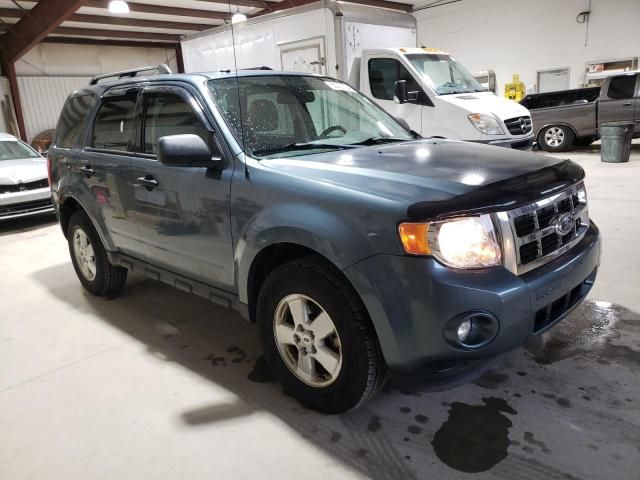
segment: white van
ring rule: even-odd
[[[327,75],[349,82],[396,117],[405,120],[411,129],[426,137],[434,136],[527,149],[533,142],[530,114],[523,106],[484,90],[468,71],[448,54],[433,49],[415,48],[417,42],[416,19],[411,14],[368,6],[322,1],[279,12],[263,15],[235,25],[217,27],[185,37],[181,42],[186,73],[264,67],[276,70],[294,71]],[[395,96],[397,81],[401,94],[406,86],[406,99]],[[405,49],[397,46],[410,45]]]
[[[527,109],[515,102],[500,97],[482,87],[468,71],[449,54],[432,48],[382,48],[363,50],[360,62],[351,72],[351,83],[393,115],[404,119],[414,130],[427,137],[434,136],[519,148],[529,148],[534,140],[530,114]],[[405,84],[406,88],[395,85],[399,81]]]

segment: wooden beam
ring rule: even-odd
[[[158,48],[171,50],[175,49],[177,44],[173,43],[132,40],[104,39],[100,39],[85,37],[50,37],[44,39],[42,43],[59,44],[84,45],[112,46],[121,47],[133,47]]]
[[[178,43],[180,39],[179,35],[160,33],[149,32],[129,31],[86,28],[60,27],[51,32],[56,35],[70,35],[88,37],[122,38],[148,40],[156,40],[174,43]]]
[[[180,30],[194,30],[199,31],[208,29],[216,25],[166,21],[110,16],[79,14],[74,14],[69,21],[86,23],[116,25],[149,28],[156,28]]]
[[[226,20],[230,20],[231,16],[228,12],[218,12],[209,10],[173,7],[136,3],[129,2],[129,8],[131,12],[179,16],[183,16],[199,18]],[[84,6],[88,7],[97,8],[108,9],[109,0],[84,0]]]
[[[267,8],[274,5],[280,4],[281,2],[270,0],[231,0],[230,2],[226,0],[198,0],[198,1],[211,3],[222,4],[226,6],[231,5],[232,10],[235,10],[235,7],[240,6],[258,8],[262,9]]]
[[[5,18],[22,18],[23,14],[22,10],[15,8],[0,8],[0,17]]]
[[[6,73],[9,83],[18,126],[19,135],[22,140],[26,142],[27,140],[23,109],[22,108],[19,89],[17,79],[15,68],[15,64],[10,62],[6,64]]]
[[[45,38],[62,23],[74,14],[77,9],[83,4],[85,0],[46,0],[38,3],[2,36],[2,46],[5,53],[7,63],[12,64],[39,42]]]

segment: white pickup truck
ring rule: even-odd
[[[329,75],[350,83],[393,115],[405,121],[411,129],[426,137],[434,136],[525,149],[533,144],[531,118],[527,109],[515,102],[504,99],[483,88],[466,69],[449,54],[433,48],[417,48],[417,21],[411,14],[368,6],[327,1],[315,3],[253,18],[239,24],[222,26],[188,36],[181,40],[185,69],[187,73],[266,67],[277,70]]]

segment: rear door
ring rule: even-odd
[[[598,123],[617,122],[634,123],[636,106],[636,97],[638,74],[636,73],[613,76],[603,87],[599,104],[599,116]],[[640,126],[636,122],[636,129]]]
[[[139,233],[133,210],[133,194],[131,182],[131,160],[137,154],[134,133],[136,129],[136,120],[135,116],[139,87],[126,87],[128,88],[110,90],[103,94],[89,130],[86,135],[81,164],[77,165],[76,173],[81,177],[91,195],[91,204],[98,206],[100,219],[115,247],[124,253],[136,256],[141,253],[142,247],[138,241]]]
[[[132,177],[136,217],[140,228],[140,240],[145,246],[145,257],[149,262],[171,271],[220,288],[232,290],[234,282],[233,254],[230,221],[230,186],[233,162],[227,161],[228,168],[222,171],[210,171],[205,168],[164,165],[157,160],[157,141],[164,136],[182,134],[195,134],[201,136],[211,148],[214,156],[224,156],[219,146],[222,139],[215,136],[212,122],[207,117],[197,92],[183,86],[151,86],[144,89],[141,102],[142,124],[140,137],[141,155],[132,162]],[[157,181],[157,186],[153,188],[143,185],[139,179]]]

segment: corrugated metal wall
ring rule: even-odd
[[[18,79],[21,101],[24,113],[27,138],[30,143],[34,136],[44,130],[54,128],[67,96],[72,92],[88,85],[91,77],[33,76],[20,76]]]

